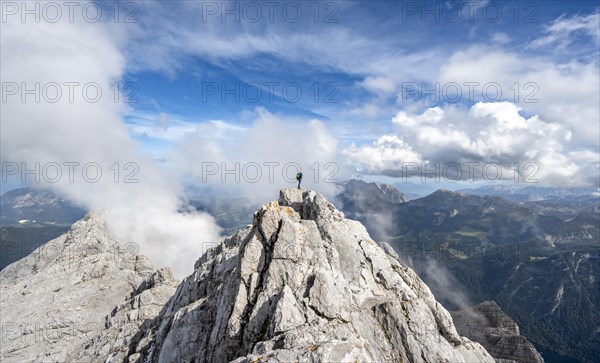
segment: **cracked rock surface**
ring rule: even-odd
[[[312,191],[290,189],[282,190],[278,201],[267,204],[255,213],[253,223],[205,253],[196,263],[194,273],[184,279],[157,317],[140,328],[134,339],[119,360],[134,362],[355,362],[495,362],[482,346],[458,334],[449,313],[436,301],[429,289],[411,269],[405,267],[392,255],[387,253],[370,238],[365,228],[358,222],[349,220],[322,196]]]
[[[155,271],[149,259],[136,253],[135,246],[123,244],[111,238],[102,213],[89,213],[85,218],[75,223],[68,233],[41,246],[26,257],[6,267],[0,274],[0,315],[2,326],[2,343],[0,353],[0,362],[78,362],[105,361],[111,350],[116,356],[124,341],[134,336],[144,322],[157,316],[164,304],[173,293],[177,284],[168,268]],[[127,316],[111,315],[111,311],[127,311]],[[127,309],[119,308],[128,303]]]
[[[452,312],[453,318],[460,333],[482,344],[495,359],[497,363],[543,363],[544,361],[541,355],[537,350],[534,345],[521,335],[518,325],[505,313],[500,308],[494,301],[486,301],[474,306],[472,310],[464,310]]]

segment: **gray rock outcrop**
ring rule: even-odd
[[[454,326],[450,314],[436,301],[428,288],[413,271],[403,266],[371,240],[366,230],[360,223],[347,219],[320,195],[314,192],[292,189],[281,191],[279,201],[267,204],[254,214],[254,222],[203,255],[195,264],[195,272],[183,281],[153,326],[143,330],[141,346],[130,346],[130,362],[324,362],[494,362],[492,358],[481,345],[459,335]]]
[[[359,222],[349,220],[322,196],[312,191],[293,189],[280,191],[279,201],[268,203],[255,213],[253,222],[205,253],[196,263],[194,273],[178,284],[168,269],[155,270],[146,258],[135,253],[111,238],[100,215],[90,214],[74,225],[69,233],[40,247],[55,253],[42,259],[43,251],[38,251],[2,270],[2,318],[3,332],[2,361],[13,362],[237,362],[494,362],[492,356],[479,344],[459,335],[448,312],[435,299],[429,289],[412,270],[402,265],[388,245],[378,246]]]
[[[136,245],[123,244],[111,238],[101,213],[90,213],[83,219],[75,223],[67,234],[46,243],[24,258],[6,267],[0,274],[0,315],[2,327],[2,342],[0,357],[1,362],[86,362],[106,359],[108,350],[119,351],[114,348],[95,351],[97,337],[104,336],[107,343],[131,332],[137,332],[144,321],[156,316],[164,304],[172,294],[177,284],[168,270],[155,271],[148,258],[137,254]],[[131,309],[130,315],[117,322],[116,317],[110,320],[111,311],[125,303],[137,305],[139,309]],[[164,288],[146,285],[158,281],[157,274],[164,278],[157,284]],[[129,295],[132,301],[125,301]]]
[[[519,326],[493,301],[486,301],[474,306],[472,310],[464,310],[452,312],[452,316],[456,325],[458,332],[482,344],[498,363],[543,363],[544,361],[541,355],[533,345],[524,336],[520,335]]]

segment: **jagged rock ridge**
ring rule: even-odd
[[[347,219],[320,195],[311,191],[293,189],[281,191],[279,201],[267,204],[254,214],[254,222],[209,251],[197,261],[194,273],[183,281],[152,326],[143,328],[129,347],[130,361],[143,362],[199,362],[308,361],[337,362],[351,361],[440,362],[493,362],[493,358],[478,344],[458,335],[448,312],[434,298],[427,286],[409,269],[374,243],[360,223]]]
[[[155,270],[145,257],[133,253],[111,238],[101,217],[93,213],[76,223],[69,233],[41,247],[58,253],[40,260],[41,250],[2,270],[2,324],[13,323],[19,329],[3,335],[2,361],[35,362],[75,361],[86,362],[227,362],[286,361],[343,362],[347,361],[444,362],[494,362],[483,347],[458,334],[449,314],[434,298],[427,286],[411,270],[400,263],[389,245],[377,246],[359,222],[348,220],[318,193],[294,189],[282,191],[278,202],[270,202],[254,214],[254,222],[203,255],[195,265],[195,272],[178,285],[168,269]],[[31,328],[31,322],[46,324],[45,329],[52,332],[65,327],[74,327],[53,339],[37,339],[39,332]]]
[[[168,269],[155,271],[148,258],[138,255],[134,245],[125,245],[111,238],[102,213],[90,213],[83,219],[74,224],[69,232],[43,245],[24,258],[8,266],[0,273],[2,340],[0,358],[1,362],[79,362],[102,361],[111,353],[117,355],[122,342],[117,342],[119,337],[137,331],[144,322],[155,317],[174,291],[177,283]],[[128,317],[111,316],[111,310],[125,303],[130,304]],[[103,344],[94,344],[101,339]]]
[[[543,363],[544,361],[541,355],[533,345],[524,336],[520,335],[520,330],[516,322],[503,312],[497,304],[493,301],[485,301],[475,306],[470,310],[466,310],[456,311],[451,313],[459,333],[469,337],[469,338],[481,343],[498,362],[509,363]]]

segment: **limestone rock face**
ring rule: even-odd
[[[459,332],[482,344],[495,359],[497,362],[508,363],[543,363],[544,361],[541,355],[536,349],[533,344],[520,334],[518,325],[506,314],[499,307],[494,301],[486,301],[475,306],[472,311],[464,311],[451,312]]]
[[[252,223],[207,252],[196,261],[194,273],[178,284],[168,269],[155,270],[146,258],[111,238],[101,215],[92,213],[74,225],[69,233],[44,245],[29,256],[7,267],[1,274],[2,361],[15,362],[295,362],[495,362],[483,347],[458,334],[450,315],[434,298],[429,289],[412,270],[402,265],[389,245],[377,246],[359,222],[350,220],[316,192],[292,189],[280,191],[279,200],[265,205],[255,213]]]
[[[127,330],[138,332],[140,319],[156,316],[175,288],[176,283],[169,271],[161,270],[157,273],[147,258],[138,254],[134,244],[123,244],[111,238],[101,213],[90,213],[83,219],[75,223],[67,234],[46,243],[26,257],[6,267],[0,274],[0,315],[2,327],[2,340],[0,360],[4,362],[53,362],[105,360],[110,349],[95,351],[93,342],[94,338],[104,334],[115,338],[120,335],[126,335]],[[111,321],[107,318],[114,309],[125,303],[140,306],[138,310],[132,309],[132,315],[116,327],[110,328]],[[158,273],[171,278],[171,289],[155,295],[156,289],[144,288],[144,283],[156,283]],[[128,296],[133,299],[126,302]]]
[[[94,361],[103,362],[122,362],[137,358],[135,351],[130,351],[130,347],[134,345],[145,348],[144,343],[147,339],[140,334],[141,330],[156,323],[158,317],[165,304],[174,293],[179,281],[175,279],[170,269],[162,268],[149,275],[128,297],[126,301],[115,307],[105,318],[104,329],[90,339],[84,342],[82,346],[69,355],[69,361],[85,361],[90,358]]]
[[[279,199],[264,206],[254,214],[254,222],[203,255],[195,264],[195,272],[184,280],[156,319],[141,328],[127,350],[130,354],[125,361],[134,362],[294,362],[495,362],[482,346],[458,334],[449,313],[435,300],[429,289],[411,269],[405,267],[371,240],[365,228],[358,222],[349,220],[322,196],[312,191],[291,189],[281,191]]]

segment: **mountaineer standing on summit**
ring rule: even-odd
[[[296,180],[298,180],[298,189],[300,189],[300,186],[303,174],[302,175],[302,171],[299,171],[296,175]]]

